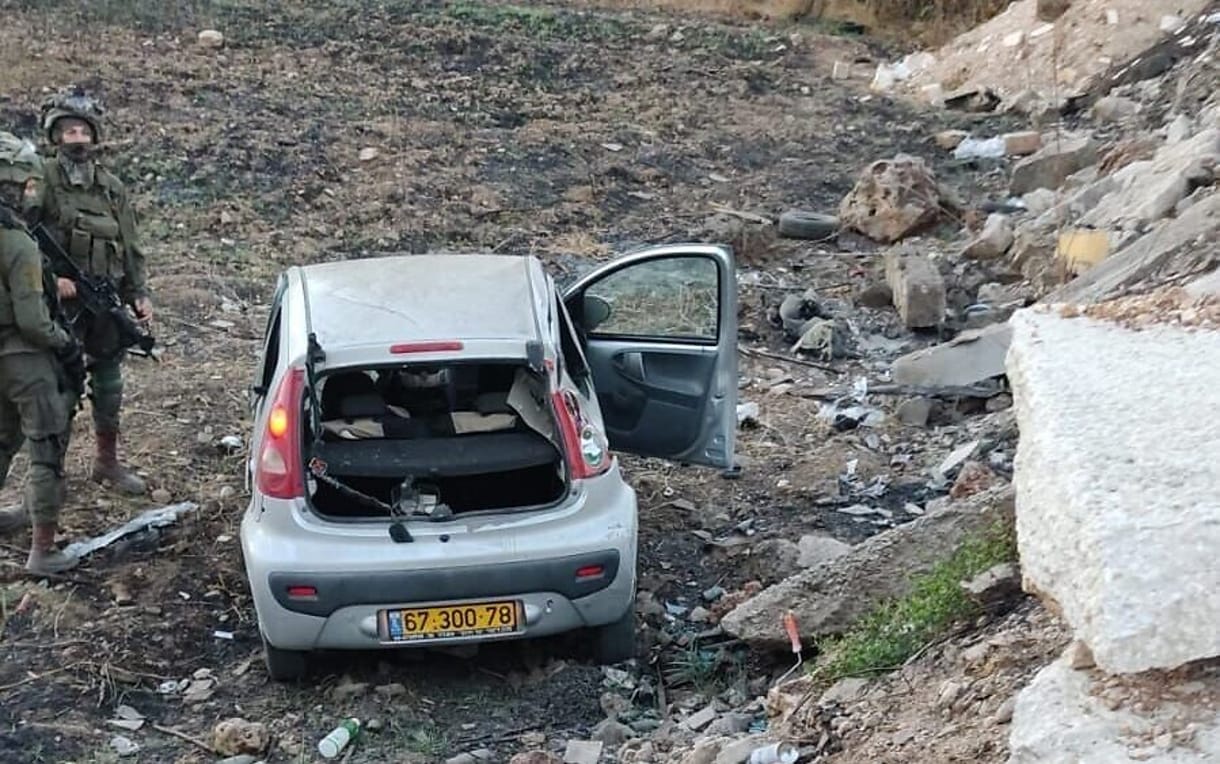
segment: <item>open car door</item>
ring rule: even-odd
[[[614,450],[724,468],[733,468],[736,427],[737,376],[736,276],[731,250],[715,245],[683,244],[654,247],[623,256],[581,278],[564,292],[565,304],[581,335],[610,444]]]

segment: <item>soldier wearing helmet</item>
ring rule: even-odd
[[[76,381],[83,377],[80,352],[75,338],[53,320],[52,308],[58,308],[57,286],[43,270],[43,258],[33,238],[28,234],[21,211],[36,192],[36,185],[43,175],[43,164],[34,146],[7,132],[0,132],[0,486],[7,478],[13,457],[28,441],[29,465],[22,506],[0,511],[0,533],[16,530],[32,520],[32,541],[26,568],[35,573],[55,573],[74,567],[78,560],[57,550],[54,543],[66,491],[63,467],[73,414],[79,399],[79,388],[68,368],[77,370]]]
[[[154,314],[146,283],[145,257],[137,239],[136,217],[122,181],[101,166],[97,157],[102,138],[103,108],[95,99],[76,90],[51,96],[43,105],[40,124],[51,149],[46,165],[46,180],[39,204],[39,217],[84,273],[112,278],[119,293],[141,321],[149,322]],[[120,356],[112,358],[90,357],[89,382],[96,442],[92,479],[131,494],[145,493],[145,482],[117,460],[121,405],[124,383]],[[67,312],[74,313],[75,285],[70,279],[59,277],[57,284]]]

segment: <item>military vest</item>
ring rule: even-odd
[[[46,183],[52,193],[52,208],[44,210],[51,228],[75,263],[84,271],[91,274],[109,276],[117,283],[121,283],[124,276],[124,244],[121,239],[119,218],[121,186],[118,180],[98,166],[94,167],[94,182],[89,186],[76,186],[70,182],[63,167],[55,159],[46,163]]]

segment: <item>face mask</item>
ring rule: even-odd
[[[6,182],[0,182],[0,206],[4,207],[13,212],[19,212],[22,210],[24,197],[24,188],[22,184],[4,181]]]
[[[72,143],[70,144],[64,144],[60,147],[60,151],[71,161],[79,163],[90,161],[97,154],[97,148],[94,144],[84,143]]]

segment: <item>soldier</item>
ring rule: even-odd
[[[32,541],[26,568],[34,573],[54,573],[73,568],[79,560],[56,549],[54,543],[66,491],[63,467],[73,415],[78,402],[84,374],[80,348],[74,337],[52,319],[51,307],[59,308],[55,284],[43,270],[43,258],[21,219],[22,202],[37,192],[36,185],[43,174],[43,165],[34,145],[11,134],[0,131],[0,485],[7,478],[12,459],[27,440],[30,464],[21,508],[0,511],[0,532],[12,531],[26,523],[27,513],[32,523]]]
[[[111,277],[122,299],[133,308],[137,318],[146,323],[152,320],[153,308],[146,286],[145,258],[137,240],[136,217],[124,186],[117,177],[100,166],[97,155],[102,138],[102,107],[92,98],[77,91],[53,96],[42,105],[41,123],[44,134],[52,149],[46,163],[46,177],[39,217],[84,273]],[[121,465],[117,457],[123,387],[121,357],[94,357],[88,337],[81,336],[89,362],[90,396],[96,439],[92,479],[135,495],[144,493],[147,485],[135,473]],[[59,277],[57,287],[67,313],[74,314],[75,285],[70,279]]]

